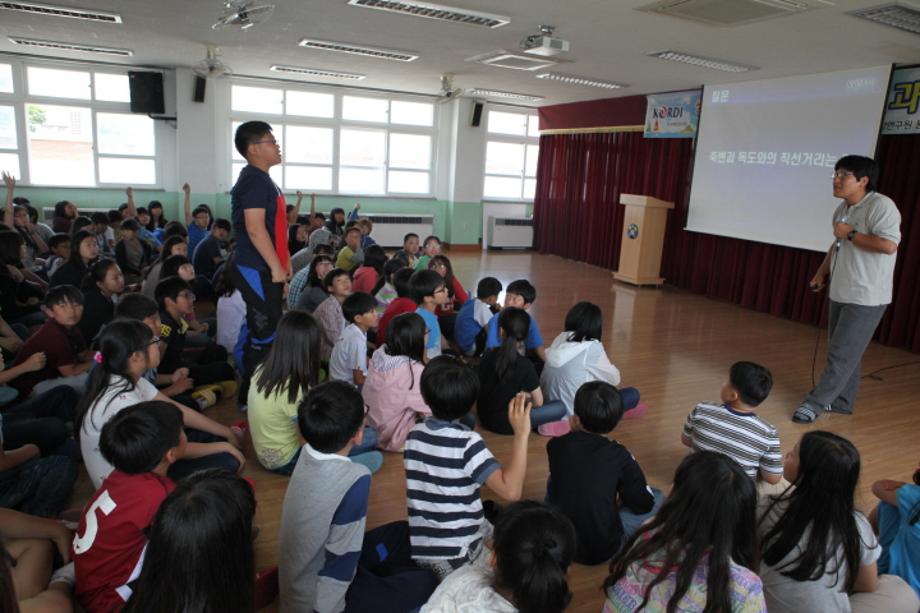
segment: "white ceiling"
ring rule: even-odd
[[[852,18],[845,11],[882,4],[889,0],[813,0],[819,9],[726,29],[634,10],[649,0],[506,0],[500,3],[483,0],[436,0],[442,4],[510,16],[511,24],[494,30],[387,13],[348,5],[346,0],[265,0],[277,6],[270,20],[245,32],[234,30],[213,31],[210,26],[222,12],[222,0],[41,0],[47,3],[121,13],[123,25],[101,24],[0,10],[0,52],[22,52],[6,38],[10,35],[133,49],[132,58],[110,58],[71,52],[47,52],[48,57],[95,59],[135,65],[192,66],[205,55],[204,43],[216,43],[223,49],[223,60],[239,75],[276,78],[269,68],[273,63],[365,73],[369,78],[358,83],[363,87],[435,94],[440,89],[439,76],[444,72],[455,73],[455,87],[497,89],[546,96],[541,105],[697,87],[701,85],[896,63],[920,63],[920,36]],[[556,35],[571,42],[571,51],[563,56],[570,61],[551,70],[630,84],[625,90],[607,90],[535,80],[533,73],[491,67],[464,61],[469,57],[500,48],[515,50],[523,37],[536,31],[540,24],[555,25]],[[303,49],[296,44],[304,36],[416,51],[422,57],[410,64]],[[731,74],[645,57],[648,52],[673,49],[760,67],[755,72]]]

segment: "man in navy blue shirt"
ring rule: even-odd
[[[238,126],[234,140],[237,150],[248,161],[231,192],[231,212],[233,231],[237,244],[228,268],[235,287],[239,289],[246,304],[248,335],[243,354],[243,384],[239,397],[241,403],[245,403],[248,380],[270,347],[281,315],[284,284],[290,277],[290,259],[287,242],[286,202],[281,191],[268,174],[269,169],[281,162],[281,151],[269,124],[261,121],[250,121]]]

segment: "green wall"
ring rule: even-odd
[[[453,244],[477,244],[482,234],[482,204],[478,202],[456,202],[433,199],[366,198],[350,196],[332,196],[322,195],[317,197],[317,210],[326,213],[335,206],[349,211],[356,202],[360,202],[362,211],[372,214],[392,213],[434,215],[434,232],[446,242]],[[20,187],[16,189],[16,195],[26,197],[38,208],[52,208],[55,202],[66,199],[73,201],[78,207],[93,208],[116,208],[127,199],[123,190],[101,189]],[[168,219],[181,219],[181,192],[136,189],[134,193],[137,206],[145,206],[153,199],[163,203],[165,213]],[[217,216],[230,218],[230,195],[226,193],[208,194],[192,192],[192,205],[207,204],[213,208]],[[307,196],[302,205],[302,210],[309,211],[309,200]],[[294,199],[289,197],[288,201],[294,203]]]

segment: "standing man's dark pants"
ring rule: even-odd
[[[246,319],[248,330],[248,339],[244,346],[242,382],[239,394],[239,404],[246,404],[250,379],[256,367],[264,358],[273,341],[278,324],[282,315],[283,283],[272,283],[270,270],[260,270],[238,265],[232,260],[228,266],[228,270],[235,288],[239,290],[246,305]]]

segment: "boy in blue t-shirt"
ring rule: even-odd
[[[525,347],[530,358],[537,357],[540,361],[534,360],[539,372],[542,368],[542,363],[546,361],[544,342],[533,315],[529,310],[536,297],[536,291],[533,285],[525,279],[519,279],[510,283],[507,289],[503,308],[515,307],[527,310],[530,315],[530,324],[527,336],[525,340]],[[501,345],[498,329],[499,314],[494,314],[487,325],[486,349],[491,349]]]
[[[442,345],[442,337],[438,319],[435,313],[437,306],[445,304],[449,298],[444,279],[436,272],[432,270],[418,270],[412,274],[409,282],[410,288],[410,297],[418,305],[416,312],[424,319],[428,337],[426,343],[426,355],[429,360],[441,355]]]
[[[499,311],[497,306],[498,296],[503,288],[501,282],[493,277],[485,277],[478,282],[476,298],[469,301],[461,307],[455,322],[455,341],[462,352],[467,356],[481,355],[485,347],[486,335],[486,327],[494,314]]]
[[[188,233],[188,248],[189,254],[193,254],[198,244],[208,236],[208,230],[211,220],[210,212],[207,206],[201,205],[197,206],[194,210],[191,209],[190,198],[191,189],[189,184],[185,183],[182,187],[184,194],[184,210]]]

